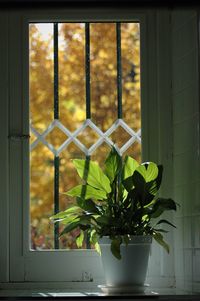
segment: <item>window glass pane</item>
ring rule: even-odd
[[[117,118],[117,93],[116,84],[117,72],[116,65],[117,61],[116,52],[116,28],[115,23],[92,23],[90,27],[90,31],[91,51],[90,55],[91,61],[91,95],[92,103],[91,101],[92,118],[95,123],[101,130],[106,131],[113,123]]]
[[[53,165],[54,161],[53,159],[54,157],[52,153],[40,142],[31,153],[30,156],[30,207],[31,229],[31,248],[36,250],[45,249],[53,249],[53,242],[52,238],[53,230],[53,225],[49,223],[49,216],[53,215],[53,211],[54,177],[54,169]]]
[[[63,23],[59,25],[59,106],[60,108],[59,112],[60,118],[61,123],[65,125],[70,131],[73,131],[79,127],[81,123],[85,120],[86,115],[85,110],[85,31],[83,23]]]
[[[121,23],[121,37],[122,59],[122,73],[123,83],[122,87],[123,91],[122,95],[123,103],[123,120],[132,128],[137,132],[141,127],[141,112],[140,103],[141,105],[140,96],[140,31],[138,23]],[[131,109],[132,115],[130,112]]]
[[[31,249],[54,249],[56,245],[56,237],[64,227],[59,224],[58,231],[54,229],[54,225],[49,221],[49,217],[54,214],[56,210],[64,210],[74,203],[74,199],[62,194],[81,182],[72,164],[72,158],[84,158],[88,155],[102,165],[110,149],[110,144],[115,143],[122,155],[128,154],[140,161],[141,155],[140,131],[141,127],[140,96],[140,33],[139,23],[121,23],[121,56],[122,72],[122,117],[123,123],[118,123],[117,56],[116,23],[90,23],[90,54],[90,83],[91,125],[86,120],[86,66],[86,47],[85,23],[58,23],[58,52],[55,51],[55,23],[32,23],[29,28],[30,50],[29,60],[30,64],[30,130],[31,134],[30,147],[30,205],[31,227]],[[65,249],[76,249],[75,238],[77,230],[61,238],[56,248]],[[58,113],[54,121],[55,97],[54,92],[55,73],[54,68],[56,63],[55,56],[58,60]],[[112,131],[107,134],[109,141],[104,141],[95,148],[96,144],[111,127]],[[55,171],[58,175],[57,180],[58,184],[56,184]],[[95,126],[101,131],[97,133]]]
[[[45,23],[41,24],[30,24],[29,29],[29,56],[30,88],[29,94],[30,102],[30,113],[31,123],[34,128],[40,133],[42,133],[53,119],[53,84],[52,86],[53,78],[53,28],[52,23]]]
[[[122,65],[122,92],[123,114],[123,120],[136,132],[140,131],[141,127],[141,109],[140,86],[140,30],[139,23],[121,23],[121,43]],[[134,156],[135,160],[141,161],[141,144],[139,141],[135,141],[124,153],[123,155],[129,155]],[[115,139],[119,141],[122,145],[125,144],[130,137],[127,132],[121,130],[118,135],[115,136]],[[121,136],[120,140],[117,138]]]

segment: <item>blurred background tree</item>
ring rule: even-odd
[[[59,23],[59,119],[62,124],[71,131],[79,128],[86,118],[85,91],[85,31],[83,23]],[[92,120],[102,131],[106,131],[114,122],[117,118],[117,84],[116,27],[114,23],[90,23],[90,34],[91,86],[91,110]],[[49,24],[30,24],[29,36],[30,42],[30,123],[41,134],[54,119],[53,63],[53,23]],[[54,249],[53,226],[48,219],[53,213],[54,203],[54,154],[44,145],[40,142],[30,153],[30,205],[31,227],[31,243],[32,249]],[[140,75],[140,32],[138,23],[121,23],[121,32],[122,62],[123,110],[123,119],[133,130],[137,131],[141,128]],[[75,201],[71,198],[61,194],[79,182],[78,178],[71,161],[74,158],[84,158],[84,155],[77,146],[72,143],[60,154],[60,209],[63,210]],[[91,128],[86,128],[77,138],[88,148],[97,141],[98,136]],[[61,130],[55,128],[46,137],[47,141],[57,148],[64,142],[67,137]],[[120,147],[130,139],[129,134],[120,127],[109,137]],[[108,145],[104,143],[92,154],[91,158],[98,161],[102,165],[110,149]],[[76,247],[74,237],[76,233],[72,233],[61,239],[60,248],[70,249]],[[124,154],[128,154],[140,161],[141,157],[141,145],[136,141]],[[35,140],[35,136],[31,133],[31,143]]]

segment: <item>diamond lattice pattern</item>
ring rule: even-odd
[[[86,156],[91,156],[98,147],[105,142],[110,146],[114,146],[114,142],[111,139],[112,134],[119,128],[123,128],[127,133],[131,137],[124,145],[120,147],[116,145],[115,146],[119,154],[122,155],[133,143],[137,141],[137,142],[141,143],[141,129],[137,133],[133,130],[121,119],[117,119],[108,130],[104,132],[97,127],[90,119],[86,119],[84,123],[76,130],[73,132],[69,131],[60,121],[55,119],[47,128],[42,134],[37,131],[31,126],[31,130],[32,134],[36,136],[36,138],[30,146],[31,152],[37,145],[40,142],[47,146],[50,151],[56,156],[59,156],[62,151],[67,148],[72,141]],[[62,131],[66,135],[66,139],[60,146],[55,148],[48,140],[47,142],[47,136],[57,128]],[[99,137],[94,144],[87,147],[77,137],[82,134],[88,127],[93,130],[95,135]]]

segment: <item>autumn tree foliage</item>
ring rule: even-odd
[[[61,23],[59,27],[59,120],[71,133],[81,126],[86,118],[85,77],[85,28],[83,23]],[[112,23],[90,23],[90,53],[91,75],[91,119],[102,131],[106,131],[117,119],[117,66],[116,43],[116,25]],[[54,79],[53,68],[54,64],[53,57],[53,24],[49,25],[49,37],[45,39],[41,32],[42,24],[31,24],[29,34],[30,42],[30,123],[41,135],[54,119],[54,92],[53,83]],[[53,214],[54,202],[54,155],[44,144],[40,143],[31,151],[30,158],[30,205],[31,227],[31,243],[33,249],[54,249],[53,236],[53,227],[48,218]],[[123,102],[123,119],[136,133],[141,127],[140,92],[140,35],[138,23],[121,23],[121,30],[122,70]],[[84,158],[84,153],[72,142],[60,155],[60,209],[63,210],[72,204],[74,200],[62,194],[78,183],[78,178],[71,161],[72,158]],[[58,128],[55,128],[44,138],[57,149],[68,137]],[[97,142],[98,136],[91,128],[87,128],[77,137],[87,148]],[[110,137],[115,144],[120,147],[131,138],[123,128],[118,128]],[[104,142],[92,155],[92,159],[102,163],[111,148]],[[73,232],[60,240],[60,248],[76,248]],[[124,154],[130,154],[140,161],[141,145],[136,141]],[[31,144],[37,138],[31,133]]]

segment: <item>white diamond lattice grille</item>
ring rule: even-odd
[[[117,119],[108,130],[104,132],[97,127],[90,119],[86,119],[82,126],[73,132],[69,131],[59,120],[55,119],[47,128],[41,135],[32,125],[30,126],[31,132],[37,137],[34,141],[30,146],[30,151],[32,151],[37,145],[40,142],[47,146],[50,151],[56,156],[59,156],[62,151],[67,148],[72,141],[86,156],[91,156],[94,151],[104,142],[111,146],[115,143],[108,137],[120,126],[132,137],[120,148],[115,145],[116,149],[121,156],[133,143],[137,141],[137,142],[141,143],[141,129],[136,132],[132,129],[121,119]],[[80,141],[77,137],[84,129],[88,127],[88,126],[98,134],[99,138],[93,145],[88,148],[80,142]],[[68,138],[64,141],[58,149],[55,149],[53,145],[46,140],[45,141],[45,137],[56,127],[60,129]]]

